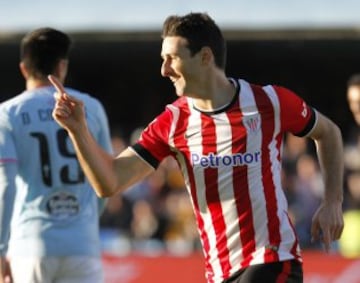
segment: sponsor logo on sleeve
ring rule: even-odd
[[[301,115],[305,118],[306,118],[308,114],[308,110],[307,106],[305,102],[304,101],[302,105],[303,107],[303,111],[302,109]]]

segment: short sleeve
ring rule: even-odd
[[[163,159],[171,154],[171,150],[168,142],[169,138],[169,134],[172,120],[172,116],[171,112],[167,109],[151,122],[143,131],[139,139],[132,147],[141,157],[155,168]]]
[[[14,141],[10,126],[8,120],[4,115],[0,115],[0,163],[12,162],[16,162],[17,160],[17,155]]]
[[[316,120],[316,111],[310,106],[300,97],[296,94],[288,89],[283,87],[275,86],[274,88],[278,96],[280,104],[280,117],[282,130],[290,132],[297,136],[302,137],[307,135],[311,131],[315,124]]]

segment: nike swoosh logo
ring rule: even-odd
[[[185,133],[184,135],[185,139],[191,139],[189,138],[193,137],[199,133],[200,132],[194,132],[192,133]]]

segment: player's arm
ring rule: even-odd
[[[73,143],[80,163],[85,173],[98,196],[103,197],[109,197],[120,191],[123,191],[149,174],[154,170],[151,166],[142,159],[130,148],[125,149],[124,151],[115,158],[100,147],[93,138],[87,128],[78,128],[77,131],[68,132]]]
[[[313,139],[316,145],[317,153],[323,176],[325,188],[324,198],[319,208],[313,218],[311,233],[314,240],[320,239],[324,244],[327,251],[329,250],[331,241],[339,239],[341,235],[344,226],[342,210],[343,194],[343,175],[344,171],[342,135],[339,127],[321,113],[317,112],[317,121],[314,127],[308,136]]]
[[[331,242],[338,239],[341,235],[343,228],[342,202],[343,200],[343,174],[344,170],[342,137],[339,127],[329,119],[306,104],[301,98],[291,91],[282,87],[274,87],[279,98],[281,109],[285,109],[285,111],[280,111],[282,118],[281,120],[283,129],[291,132],[299,136],[307,136],[314,140],[325,186],[325,194],[321,204],[313,218],[311,232],[313,240],[321,240],[324,244],[327,251],[329,250]]]
[[[104,150],[96,141],[89,131],[86,120],[83,102],[67,94],[62,84],[53,76],[49,76],[49,79],[57,90],[55,97],[56,101],[53,113],[54,118],[68,133],[73,143],[79,161],[83,170],[99,197],[109,197],[120,191],[122,191],[151,173],[154,169],[147,162],[142,159],[130,148],[125,150],[115,158],[109,153]]]
[[[97,138],[96,139],[98,144],[107,152],[113,155],[113,151],[109,126],[107,114],[106,115],[105,109],[100,101],[96,100],[96,104],[92,107],[94,107],[93,111],[95,111],[96,115],[97,122],[100,126],[100,130],[97,134]],[[100,218],[101,216],[105,210],[108,200],[107,198],[102,198],[98,197],[97,199],[98,207],[98,212]]]

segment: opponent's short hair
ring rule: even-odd
[[[68,59],[70,48],[72,43],[70,37],[66,34],[58,30],[49,27],[45,27],[34,30],[25,35],[21,42],[20,49],[20,59],[25,65],[31,76],[35,78],[43,78],[50,74],[52,74],[60,59]]]

